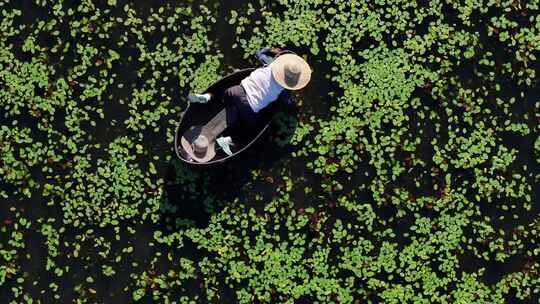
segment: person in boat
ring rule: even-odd
[[[257,119],[257,113],[284,94],[285,100],[291,100],[290,95],[290,91],[294,91],[302,89],[309,83],[311,76],[311,69],[308,63],[301,57],[293,53],[276,48],[265,47],[257,51],[256,55],[258,59],[264,63],[264,66],[255,70],[238,85],[233,86],[224,91],[223,98],[223,102],[228,106],[234,106],[237,110],[240,122],[248,128],[255,126]],[[214,97],[211,93],[201,94],[195,94],[193,93],[188,96],[189,101],[193,103],[206,103]],[[233,144],[231,137],[220,137],[215,140],[225,153],[232,155],[230,148]]]

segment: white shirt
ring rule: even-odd
[[[252,109],[256,113],[278,98],[279,94],[285,89],[277,83],[272,74],[270,66],[256,69],[246,78],[241,81],[241,86],[245,89],[248,101]]]

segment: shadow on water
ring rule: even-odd
[[[281,147],[270,139],[276,132],[276,127],[271,125],[255,143],[247,149],[224,163],[198,167],[187,164],[175,159],[170,162],[167,171],[167,177],[170,182],[166,189],[166,207],[172,216],[178,216],[180,222],[188,221],[198,227],[206,227],[212,215],[219,212],[226,204],[238,199],[241,204],[250,198],[251,187],[245,187],[252,179],[251,171],[256,170],[268,171],[275,167],[282,166],[284,161],[290,154],[290,148]],[[189,176],[189,182],[178,183],[178,176]],[[257,189],[261,192],[265,189]]]

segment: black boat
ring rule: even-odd
[[[249,76],[256,68],[247,68],[235,72],[223,78],[210,86],[204,93],[211,93],[215,96],[206,104],[190,103],[187,109],[182,114],[175,132],[175,151],[178,157],[183,161],[192,165],[209,165],[221,163],[239,154],[248,148],[257,141],[269,126],[272,119],[276,113],[281,109],[279,100],[283,95],[263,109],[257,113],[258,119],[255,127],[248,129],[242,126],[241,122],[236,123],[231,126],[226,128],[219,136],[231,136],[234,145],[231,149],[232,155],[228,155],[220,149],[216,150],[216,154],[210,161],[204,162],[198,162],[192,159],[183,147],[181,141],[183,134],[191,128],[197,126],[202,126],[207,125],[211,121],[223,122],[225,105],[222,100],[223,93],[229,87],[240,84],[241,80]]]

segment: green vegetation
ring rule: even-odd
[[[100,1],[0,0],[0,303],[512,303],[540,303],[540,80],[540,4],[539,0],[326,1],[306,0],[252,1],[234,5],[226,1],[129,2],[117,0]],[[222,168],[203,170],[187,167],[173,156],[174,128],[187,104],[187,93],[202,90],[234,69],[257,65],[253,55],[260,46],[283,46],[305,57],[314,70],[310,86],[295,95],[298,105],[294,112],[280,115],[265,139]]]

